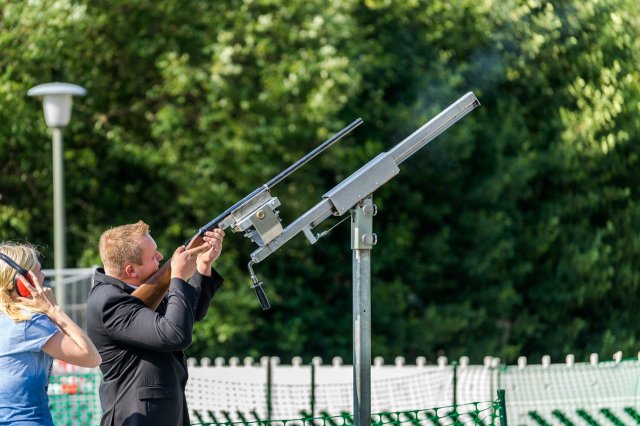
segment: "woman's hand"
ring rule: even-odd
[[[57,302],[52,288],[44,287],[36,275],[32,271],[28,271],[29,277],[33,285],[27,280],[24,278],[23,283],[25,287],[30,293],[32,297],[24,297],[18,296],[18,301],[24,305],[33,309],[44,313],[50,316],[55,310],[60,308]]]

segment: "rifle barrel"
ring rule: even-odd
[[[250,200],[258,194],[265,190],[269,191],[274,186],[296,170],[333,144],[348,134],[363,122],[362,118],[358,118],[350,124],[334,135],[329,139],[301,158],[293,164],[260,187],[256,189],[199,229],[197,233],[191,238],[187,240],[186,244],[194,238],[204,235],[205,232],[214,228],[224,219],[245,203]]]
[[[273,178],[265,184],[268,190],[302,166],[349,133],[363,122],[362,118],[358,118],[319,146],[310,152]]]

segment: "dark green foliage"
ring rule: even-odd
[[[106,227],[142,219],[148,222],[165,257],[202,225],[359,116],[366,124],[273,190],[282,202],[282,218],[285,225],[318,202],[323,194],[378,153],[393,146],[467,91],[474,91],[483,105],[400,166],[401,174],[373,195],[379,211],[373,222],[380,241],[373,251],[373,356],[470,356],[475,364],[488,354],[512,362],[520,355],[539,356],[548,352],[557,361],[570,351],[585,360],[588,353],[638,352],[636,328],[640,315],[632,302],[640,286],[639,138],[640,134],[640,11],[636,1],[387,1],[382,0],[281,2],[271,0],[197,1],[55,1],[29,2],[2,0],[0,4],[0,238],[31,241],[43,247],[45,267],[52,267],[52,212],[51,145],[38,101],[24,96],[30,87],[47,81],[67,81],[86,86],[89,95],[75,100],[74,116],[65,134],[66,202],[70,267],[98,264],[97,239]],[[197,356],[314,356],[351,358],[351,258],[348,220],[312,247],[300,236],[256,268],[274,308],[263,314],[250,288],[246,265],[253,246],[239,235],[228,234],[219,268],[227,280],[204,323],[198,325],[190,355]]]

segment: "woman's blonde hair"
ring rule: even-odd
[[[15,299],[17,295],[15,284],[15,280],[18,272],[5,262],[0,261],[0,311],[15,321],[22,321],[30,319],[32,315],[29,311],[34,310],[24,305]],[[8,256],[15,262],[26,270],[30,270],[38,260],[40,255],[36,247],[29,244],[20,244],[9,242],[2,242],[0,245],[0,252]]]

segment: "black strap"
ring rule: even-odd
[[[21,275],[25,277],[28,277],[28,271],[19,265],[12,259],[8,256],[3,253],[0,253],[0,259],[2,260],[14,269]]]

